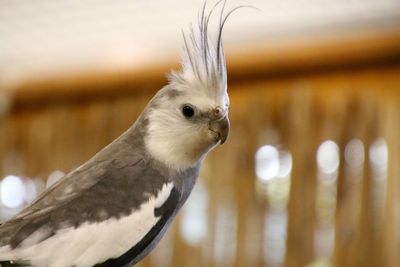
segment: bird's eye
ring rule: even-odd
[[[188,105],[184,105],[182,108],[182,113],[186,118],[190,118],[194,116],[195,111],[194,111],[193,107],[192,107]]]

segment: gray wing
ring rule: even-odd
[[[111,217],[119,217],[127,214],[160,190],[165,182],[164,176],[147,167],[145,162],[140,157],[133,155],[124,155],[123,157],[100,161],[95,160],[70,173],[48,190],[37,200],[13,219],[3,224],[0,228],[0,245],[11,245],[12,249],[16,247],[36,230],[41,229],[42,235],[34,242],[40,242],[50,237],[59,229],[73,226],[76,227],[85,222],[96,222],[105,220]]]
[[[134,148],[128,146],[123,140],[121,136],[94,156],[94,157],[85,163],[80,167],[74,170],[63,177],[57,182],[43,193],[27,207],[18,214],[14,219],[19,219],[37,215],[57,208],[58,207],[80,195],[81,192],[86,190],[91,187],[104,177],[105,174],[110,167],[123,167],[129,165],[134,165],[143,158],[140,155],[133,152]]]
[[[111,163],[108,161],[93,161],[85,164],[79,168],[67,174],[45,191],[28,206],[16,215],[15,219],[26,219],[55,209],[62,204],[71,200],[80,194],[80,192],[85,190],[90,187],[103,177],[107,167]]]
[[[45,191],[35,200],[12,219],[3,223],[0,227],[0,246],[10,244],[15,247],[20,241],[22,234],[29,235],[29,232],[33,232],[40,227],[48,216],[62,206],[78,197],[81,191],[83,191],[90,187],[99,179],[104,175],[106,162],[97,162],[93,162],[87,163],[79,169],[75,170],[61,178],[60,180],[51,187]],[[81,188],[77,187],[81,181]],[[26,231],[29,226],[30,230]]]

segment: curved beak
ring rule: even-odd
[[[211,121],[209,126],[209,130],[217,134],[218,135],[218,139],[220,142],[220,144],[223,144],[226,140],[228,136],[230,127],[229,119],[228,116],[226,116],[222,118],[222,119],[214,121]]]

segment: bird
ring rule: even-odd
[[[227,88],[227,72],[222,39],[223,28],[228,18],[237,8],[226,11],[226,1],[219,0],[212,8],[208,8],[205,1],[200,9],[196,28],[192,24],[189,31],[182,30],[183,43],[182,50],[181,69],[168,73],[168,83],[155,94],[130,128],[86,162],[64,176],[14,217],[0,225],[0,263],[2,267],[15,266],[56,267],[103,267],[131,266],[142,260],[159,242],[179,210],[188,198],[197,180],[201,166],[208,152],[226,141],[230,130],[229,113],[230,103]],[[210,17],[217,16],[215,30],[211,31]]]

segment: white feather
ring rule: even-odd
[[[208,129],[208,125],[190,123],[186,122],[181,118],[175,120],[170,114],[163,114],[163,112],[159,110],[155,110],[149,115],[150,121],[148,128],[148,135],[146,136],[145,143],[147,149],[152,156],[159,161],[165,164],[172,169],[181,170],[191,167],[198,163],[201,158],[205,156],[208,151],[214,147],[216,143],[212,141],[213,139],[212,133]],[[177,113],[178,116],[182,116],[178,110]]]
[[[195,107],[200,112],[212,111],[217,106],[225,108],[226,112],[229,105],[229,98],[227,92],[222,96],[213,94],[209,94],[206,90],[200,90],[191,87],[185,88],[180,88],[184,85],[179,84],[172,88],[183,93],[180,96],[172,100],[164,97],[157,98],[157,108],[152,109],[149,113],[149,123],[145,140],[146,148],[154,158],[175,170],[183,170],[196,164],[217,144],[214,141],[215,137],[213,133],[209,131],[209,127],[208,123],[200,122],[198,123],[187,120],[182,114],[180,108],[184,103],[189,103]],[[169,90],[167,88],[162,90]]]
[[[156,196],[151,198],[128,216],[118,218],[112,218],[100,223],[86,223],[81,225],[77,228],[68,228],[57,231],[55,235],[39,243],[32,245],[33,241],[41,236],[41,230],[46,231],[46,229],[40,229],[32,234],[19,248],[12,249],[8,246],[4,246],[0,248],[0,260],[28,260],[33,266],[48,267],[68,267],[72,266],[81,267],[89,267],[107,260],[111,258],[116,258],[123,254],[138,243],[151,229],[157,222],[160,219],[154,215],[154,209],[161,206],[168,198],[173,187],[173,183],[167,183]]]

